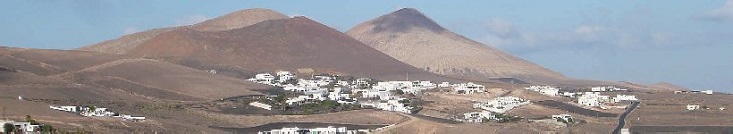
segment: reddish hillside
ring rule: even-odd
[[[123,54],[154,37],[164,33],[181,30],[181,29],[190,28],[200,31],[222,31],[240,28],[252,25],[264,21],[269,20],[284,19],[288,18],[287,16],[275,11],[267,9],[246,9],[227,14],[213,19],[196,24],[187,26],[173,27],[164,28],[148,30],[147,31],[135,33],[123,36],[119,38],[79,48],[79,50],[91,51],[115,54]]]
[[[239,29],[217,32],[201,32],[194,30],[184,30],[162,34],[131,50],[128,54],[143,57],[159,58],[180,61],[195,61],[203,64],[216,65],[224,64],[233,65],[251,72],[283,70],[295,70],[299,68],[311,68],[318,72],[327,72],[395,79],[402,78],[409,73],[411,77],[433,77],[436,76],[398,61],[334,29],[304,17],[295,17],[295,18],[267,21]]]
[[[513,56],[491,47],[469,39],[454,33],[442,27],[415,9],[405,8],[394,12],[360,24],[348,31],[347,34],[365,43],[374,48],[410,65],[435,73],[452,76],[476,79],[509,78],[518,78],[531,81],[539,79],[562,79],[564,76],[518,57]]]

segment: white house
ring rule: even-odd
[[[413,111],[410,111],[414,108],[412,107],[402,103],[400,103],[400,101],[406,99],[404,98],[394,98],[396,99],[392,99],[385,101],[376,101],[360,102],[361,106],[364,107],[371,107],[382,110],[387,111],[392,111],[405,113],[409,114]]]
[[[625,91],[629,89],[620,88],[613,86],[598,86],[596,87],[592,87],[591,90],[593,92],[598,92],[615,91]]]
[[[272,82],[275,78],[274,76],[269,73],[259,73],[261,74],[256,74],[255,77],[255,79],[259,81]]]
[[[348,87],[346,86],[350,86],[350,85],[348,81],[340,80],[336,82],[338,83],[337,84],[341,86]]]
[[[355,134],[359,133],[359,130],[350,130],[345,127],[339,127],[327,126],[329,127],[311,128],[300,128],[296,127],[288,128],[274,129],[266,131],[259,131],[258,134],[299,134],[303,133],[314,134]]]
[[[623,101],[638,101],[638,100],[635,95],[627,95],[617,94],[617,96],[613,98],[616,103]]]
[[[95,108],[92,112],[92,109],[88,107],[84,107],[82,108],[81,109],[81,113],[79,113],[83,116],[111,116],[115,114],[114,112],[108,111],[107,112],[107,108]]]
[[[476,122],[478,123],[483,122],[483,119],[496,120],[496,118],[494,114],[488,111],[484,111],[480,112],[474,112],[464,113],[464,119],[461,121],[468,122]]]
[[[70,112],[78,112],[78,106],[48,106],[52,109],[61,111]]]
[[[412,83],[413,87],[418,87],[428,89],[436,88],[437,86],[436,84],[431,82],[432,81],[417,80],[419,81],[413,81]]]
[[[578,98],[578,103],[582,105],[593,107],[600,106],[602,102],[604,102],[608,101],[609,97],[609,96],[600,95],[600,93],[596,92],[585,92],[585,94],[584,94],[579,97]]]
[[[486,91],[483,85],[476,84],[472,83],[463,83],[459,84],[453,85],[455,92],[459,94],[469,94],[478,93],[482,93],[486,92]]]
[[[396,90],[401,90],[403,89],[413,87],[412,82],[408,81],[386,81],[384,82],[378,82],[377,85],[373,86],[373,89],[385,90],[389,91]]]
[[[473,106],[473,108],[477,108],[490,111],[491,112],[500,113],[504,113],[509,110],[513,109],[513,108],[528,104],[529,104],[529,100],[524,99],[517,97],[512,96],[509,96],[505,97],[499,97],[489,101],[476,103]]]
[[[688,104],[686,108],[688,110],[696,110],[700,108],[700,105],[696,105]]]
[[[448,82],[443,82],[437,85],[437,86],[441,88],[444,88],[451,87],[451,84]]]
[[[250,106],[252,106],[268,110],[272,110],[272,106],[270,105],[259,102],[255,102],[257,101],[249,103]]]
[[[123,120],[135,122],[144,121],[146,118],[143,116],[139,116],[125,115],[121,115],[121,117]]]
[[[377,97],[381,99],[379,100],[388,100],[394,98],[391,93],[390,91],[382,90],[377,90],[371,89],[373,90],[367,90],[366,92],[362,92],[362,98],[375,98]]]
[[[295,74],[292,73],[288,71],[280,71],[276,72],[276,74],[278,78],[278,82],[283,83],[289,80],[292,80],[296,78]]]
[[[552,115],[552,118],[557,119],[563,120],[567,122],[571,122],[573,120],[571,115],[567,114],[561,114],[557,115]]]
[[[548,86],[528,86],[530,87],[525,87],[526,91],[527,90],[535,91],[548,96],[557,96],[559,93],[559,88]]]
[[[324,94],[317,93],[319,94],[302,95],[295,97],[287,99],[286,102],[289,105],[297,104],[301,104],[315,101],[317,100],[322,101],[328,99],[322,95]]]
[[[576,94],[577,93],[571,92],[562,92],[561,95],[567,97],[574,97]]]

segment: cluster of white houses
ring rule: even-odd
[[[486,90],[484,86],[482,85],[472,83],[468,82],[470,83],[464,83],[456,84],[452,85],[456,93],[461,94],[469,94],[482,93],[486,92]]]
[[[560,88],[548,86],[530,86],[523,88],[527,90],[535,91],[548,96],[555,96],[559,95],[572,98],[577,97],[577,103],[584,106],[593,107],[602,107],[602,104],[607,103],[618,103],[628,101],[638,101],[637,97],[633,95],[618,94],[614,97],[609,96],[605,95],[601,95],[601,92],[627,91],[629,89],[614,87],[616,86],[601,86],[591,87],[590,90],[592,92],[560,92]]]
[[[621,91],[628,91],[628,89],[616,87],[614,86],[598,86],[594,87],[591,87],[591,91],[594,92],[604,92]]]
[[[302,95],[286,99],[288,105],[309,103],[316,101],[332,100],[342,104],[357,104],[357,98],[366,98],[370,101],[359,101],[358,104],[364,107],[370,107],[383,110],[410,113],[414,107],[409,106],[406,102],[400,95],[394,93],[411,94],[418,94],[426,90],[437,88],[437,87],[446,88],[452,87],[456,93],[467,94],[487,92],[483,85],[471,83],[451,84],[447,82],[436,84],[429,81],[418,80],[416,81],[387,81],[370,83],[371,79],[367,78],[359,78],[351,81],[339,80],[333,76],[323,75],[312,76],[312,79],[297,79],[297,76],[287,71],[278,71],[275,75],[264,73],[256,74],[254,78],[247,79],[248,81],[275,86],[281,87],[285,90],[302,93]],[[257,104],[253,104],[263,108],[267,109],[267,105]],[[360,96],[351,96],[359,94]]]
[[[523,105],[530,104],[529,100],[524,99],[517,97],[512,96],[508,96],[506,97],[499,97],[486,102],[480,102],[473,104],[473,108],[486,110],[491,112],[500,113],[504,113],[507,111]]]
[[[354,134],[365,133],[369,133],[369,129],[359,129],[357,130],[349,129],[346,127],[337,127],[327,126],[329,127],[311,128],[286,127],[279,129],[275,129],[263,131],[259,131],[258,134]]]
[[[52,109],[67,112],[75,113],[79,114],[83,116],[92,117],[113,117],[120,118],[127,121],[131,121],[135,122],[140,121],[144,121],[146,118],[143,116],[135,116],[115,113],[110,111],[106,108],[85,107],[79,106],[48,106]]]
[[[462,118],[455,119],[462,122],[474,122],[478,123],[487,121],[492,121],[497,120],[496,114],[502,114],[510,110],[523,105],[530,104],[529,100],[523,99],[518,97],[508,96],[506,97],[500,97],[484,102],[478,102],[473,105],[473,108],[483,110],[479,112],[472,112],[464,113]]]
[[[585,93],[578,97],[578,103],[584,106],[595,107],[602,107],[603,102],[604,103],[617,103],[629,101],[638,101],[638,100],[635,95],[630,95],[618,94],[614,97],[612,97],[605,95],[601,95],[600,92],[585,92]]]
[[[674,91],[675,94],[689,94],[687,93],[692,94],[705,94],[712,95],[713,93],[713,91],[711,90],[693,90],[691,91]]]

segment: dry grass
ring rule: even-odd
[[[395,124],[406,120],[407,118],[397,113],[384,111],[372,110],[358,110],[354,111],[349,111],[332,113],[309,115],[240,115],[222,114],[203,111],[194,112],[203,116],[221,120],[233,123],[230,127],[252,127],[275,122],[317,122],[334,123],[357,124]]]

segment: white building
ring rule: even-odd
[[[441,88],[444,88],[451,87],[451,84],[448,82],[443,82],[437,85],[437,86]]]
[[[418,87],[428,89],[436,88],[437,86],[436,84],[431,82],[432,81],[417,80],[419,81],[412,81],[413,88],[414,87]]]
[[[387,102],[382,101],[378,101],[360,102],[360,103],[362,107],[371,107],[382,110],[387,111],[391,111],[400,112],[404,113],[411,114],[412,112],[413,107],[407,105],[399,102],[403,100],[406,98],[395,98],[397,99],[392,99],[385,101]]]
[[[459,84],[453,85],[455,92],[459,94],[469,94],[478,93],[482,93],[486,92],[486,91],[483,85],[476,84],[472,83],[463,83]]]
[[[528,86],[530,87],[525,87],[526,91],[527,90],[535,91],[548,96],[556,96],[560,93],[559,92],[560,89],[556,87],[546,86]]]
[[[321,128],[300,128],[296,127],[290,128],[274,129],[267,131],[259,131],[258,134],[301,134],[305,133],[310,134],[356,134],[360,131],[358,130],[350,130],[345,127],[337,127],[327,126],[329,127]]]
[[[638,100],[635,95],[627,95],[617,94],[617,96],[613,98],[616,103],[623,101],[638,101]]]
[[[269,73],[259,73],[261,74],[256,74],[255,79],[259,81],[272,82],[275,78],[274,76]]]
[[[268,110],[272,110],[272,106],[270,105],[259,102],[255,102],[257,101],[249,103],[250,106],[252,106]]]
[[[76,106],[48,106],[52,109],[61,111],[70,112],[74,112],[72,113],[78,112],[78,108],[80,107]]]
[[[386,81],[384,82],[378,82],[375,86],[371,87],[374,89],[391,91],[394,90],[400,90],[412,87],[412,82],[408,81]]]
[[[626,91],[629,89],[620,88],[613,86],[599,86],[595,87],[591,87],[591,91],[594,92],[598,92],[615,91]]]
[[[382,90],[377,90],[371,89],[373,90],[367,90],[364,92],[362,92],[362,98],[377,98],[377,97],[381,100],[387,100],[395,98],[393,97],[390,91]]]
[[[81,108],[81,113],[79,113],[83,116],[101,116],[111,116],[115,115],[115,113],[107,110],[107,108],[96,108],[92,110],[90,107],[85,107]]]
[[[561,95],[567,97],[573,97],[578,93],[570,92],[562,92]]]
[[[286,102],[289,105],[298,104],[302,104],[317,101],[323,101],[329,99],[326,97],[323,96],[325,95],[318,93],[317,94],[303,95],[287,99]]]
[[[490,111],[491,112],[500,113],[504,113],[507,111],[523,105],[530,104],[529,100],[523,99],[518,97],[508,96],[506,97],[499,97],[484,103],[480,102],[474,104],[473,108],[477,108]]]
[[[144,121],[146,118],[144,116],[140,116],[124,115],[120,115],[123,120],[135,122]]]
[[[715,93],[711,90],[694,90],[690,91],[674,91],[675,94],[689,93],[698,94],[702,93],[710,95],[714,94]]]
[[[296,78],[295,74],[292,73],[288,71],[278,71],[277,73],[276,71],[277,78],[278,76],[278,81],[279,83],[283,83],[289,80],[292,80]]]
[[[599,106],[604,102],[608,101],[609,97],[609,96],[600,95],[600,93],[596,92],[585,92],[585,94],[584,94],[579,97],[578,98],[578,103],[582,105],[587,106],[594,107]]]
[[[488,111],[483,111],[481,112],[474,112],[464,113],[464,119],[461,121],[468,122],[475,122],[479,123],[484,121],[484,119],[492,120],[496,120],[496,118],[494,114]]]
[[[564,120],[566,122],[572,122],[573,120],[571,115],[567,114],[561,114],[557,115],[552,115],[552,118],[555,119]]]
[[[686,108],[688,110],[696,110],[700,108],[700,105],[696,105],[688,104]]]

